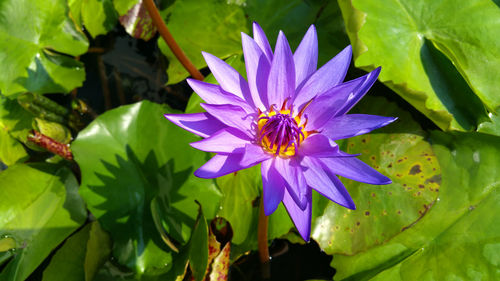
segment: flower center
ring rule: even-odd
[[[258,124],[258,141],[265,150],[274,154],[277,156],[286,157],[293,156],[302,141],[307,137],[308,133],[303,130],[303,126],[301,126],[300,118],[299,116],[293,117],[290,110],[286,110],[274,111],[273,109],[267,114],[263,113],[259,115]]]

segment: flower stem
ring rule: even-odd
[[[204,77],[193,64],[178,45],[169,31],[158,10],[156,6],[152,0],[144,0],[143,3],[148,11],[152,19],[153,23],[156,27],[161,36],[167,44],[176,57],[190,74],[194,78],[198,80],[203,80]]]
[[[268,240],[267,236],[268,232],[268,218],[264,212],[264,206],[263,197],[261,197],[259,216],[258,227],[258,245],[259,255],[261,266],[262,279],[266,280],[270,279],[270,264],[268,244]]]

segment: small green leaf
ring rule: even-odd
[[[190,242],[189,256],[189,260],[190,266],[193,276],[195,280],[200,281],[204,279],[208,266],[208,226],[205,218],[200,207],[200,212],[193,230]]]
[[[118,19],[118,14],[114,8],[112,0],[82,0],[81,13],[81,18],[85,27],[93,37],[105,34],[115,27]]]

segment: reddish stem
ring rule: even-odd
[[[266,280],[270,279],[270,264],[268,244],[268,218],[265,214],[264,209],[263,195],[261,198],[258,225],[258,246],[259,256],[261,264],[261,274],[263,279]]]
[[[67,160],[73,160],[73,156],[70,148],[68,144],[64,144],[57,141],[47,136],[46,136],[35,130],[32,130],[28,136],[28,140],[33,143],[45,149],[50,152],[58,155],[62,157]]]
[[[152,0],[144,0],[143,3],[148,11],[152,19],[153,23],[156,27],[161,36],[167,44],[176,57],[190,74],[194,78],[198,80],[203,80],[204,77],[193,64],[178,45],[169,31],[158,10],[156,6]]]

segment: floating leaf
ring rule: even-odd
[[[430,145],[426,140],[426,135],[420,127],[412,118],[410,114],[381,98],[365,97],[356,107],[357,111],[376,115],[399,116],[398,122],[369,134],[348,139],[343,142],[344,150],[349,153],[354,154],[361,153],[360,159],[383,174],[392,179],[393,183],[386,186],[376,186],[345,179],[341,179],[356,204],[356,210],[349,210],[330,201],[323,214],[317,218],[312,230],[312,236],[320,245],[323,250],[330,254],[339,254],[352,255],[388,241],[393,237],[406,230],[423,217],[432,206],[437,198],[441,179],[440,169]]]
[[[173,112],[169,107],[145,101],[131,105],[121,107],[104,113],[79,134],[71,147],[82,172],[82,184],[80,191],[93,215],[97,217],[103,228],[109,232],[114,241],[113,254],[118,262],[134,270],[139,275],[151,276],[163,274],[172,268],[172,251],[163,241],[153,219],[151,203],[156,197],[161,207],[161,226],[167,228],[167,234],[179,239],[178,243],[184,244],[189,240],[198,211],[197,199],[200,203],[207,217],[214,217],[221,195],[212,181],[195,178],[191,173],[206,160],[207,154],[188,147],[189,143],[195,141],[196,137],[164,119],[163,114]]]
[[[500,27],[500,11],[495,3],[489,0],[473,0],[464,2],[458,5],[453,0],[395,1],[340,0],[340,4],[344,18],[347,23],[347,30],[354,48],[356,66],[369,70],[382,65],[380,80],[386,84],[433,121],[442,129],[472,130],[481,122],[487,119],[484,106],[491,111],[500,105],[500,96],[496,93],[500,85],[500,71],[498,67],[500,63],[500,38],[497,31]]]
[[[58,92],[66,93],[77,87],[81,86],[85,78],[85,72],[83,68],[83,64],[63,54],[78,56],[86,52],[88,46],[88,42],[83,33],[78,30],[67,14],[66,2],[62,0],[9,0],[0,2],[0,9],[2,13],[2,19],[0,27],[0,60],[3,68],[9,70],[0,72],[0,90],[3,95],[11,95],[23,92],[45,93]]]
[[[83,201],[78,194],[78,184],[74,176],[67,168],[44,164],[33,164],[29,165],[17,164],[0,173],[0,198],[0,237],[11,237],[16,242],[13,259],[8,262],[6,266],[0,274],[0,280],[20,281],[25,280],[36,267],[49,255],[51,251],[84,222],[87,216]]]
[[[498,188],[500,187],[500,170],[497,165],[500,154],[500,138],[480,133],[462,133],[446,134],[437,132],[432,134],[433,148],[442,170],[442,181],[438,199],[425,216],[414,225],[393,238],[389,242],[353,256],[334,255],[332,264],[337,270],[336,279],[391,280],[472,280],[495,280],[499,278],[498,245],[500,238],[500,218],[495,211],[500,209]]]

